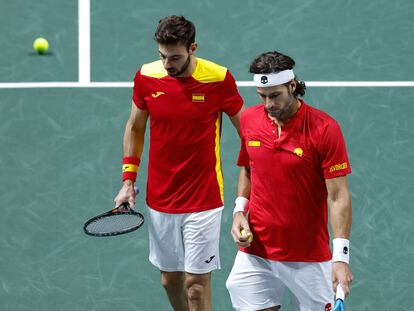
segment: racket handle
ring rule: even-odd
[[[337,299],[334,307],[333,311],[344,311],[344,304],[343,300],[339,299]]]
[[[343,289],[341,285],[339,283],[337,286],[336,295],[336,299],[341,299],[343,302],[345,299],[345,294]]]
[[[118,210],[119,211],[126,211],[130,209],[130,206],[128,202],[122,202],[114,211]]]

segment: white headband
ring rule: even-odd
[[[274,86],[281,85],[290,81],[295,77],[293,70],[284,70],[276,73],[262,74],[255,74],[254,77],[254,83],[256,87],[270,87]]]

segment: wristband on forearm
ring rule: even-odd
[[[140,159],[136,157],[125,156],[124,158],[123,156],[122,175],[122,181],[129,180],[133,180],[131,181],[135,182],[140,162]]]
[[[349,264],[349,260],[350,256],[349,251],[349,245],[350,243],[348,239],[340,238],[334,238],[333,241],[333,251],[332,262],[344,262],[348,264]]]
[[[233,213],[233,217],[236,212],[244,212],[249,202],[249,200],[247,198],[240,196],[238,197],[237,197],[235,201],[235,205]]]

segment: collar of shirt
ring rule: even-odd
[[[292,127],[300,120],[303,114],[305,109],[304,108],[305,103],[304,102],[302,99],[297,99],[299,100],[301,104],[300,106],[294,115],[284,124],[280,126],[284,130]],[[270,117],[269,116],[263,104],[263,112],[265,116],[265,119],[273,126],[277,126],[277,125],[274,120]]]

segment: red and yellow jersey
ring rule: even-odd
[[[227,69],[212,62],[197,58],[197,64],[194,72],[191,76],[182,78],[169,76],[160,61],[143,65],[136,75],[134,81],[133,101],[139,109],[148,110],[150,118],[150,142],[148,168],[147,195],[147,203],[149,207],[162,212],[173,213],[185,213],[202,211],[223,206],[223,180],[221,167],[220,152],[221,120],[223,111],[230,116],[237,114],[243,105],[242,99],[238,92],[234,79]]]
[[[281,129],[280,138],[276,124],[268,117],[263,105],[259,105],[249,108],[242,114],[240,123],[241,129],[242,143],[238,161],[238,166],[250,166],[251,190],[249,206],[249,224],[255,239],[249,248],[241,248],[242,251],[272,260],[285,261],[314,262],[326,261],[331,259],[329,244],[326,179],[342,176],[349,174],[351,170],[344,140],[338,123],[326,113],[309,106],[302,102],[298,111]]]

